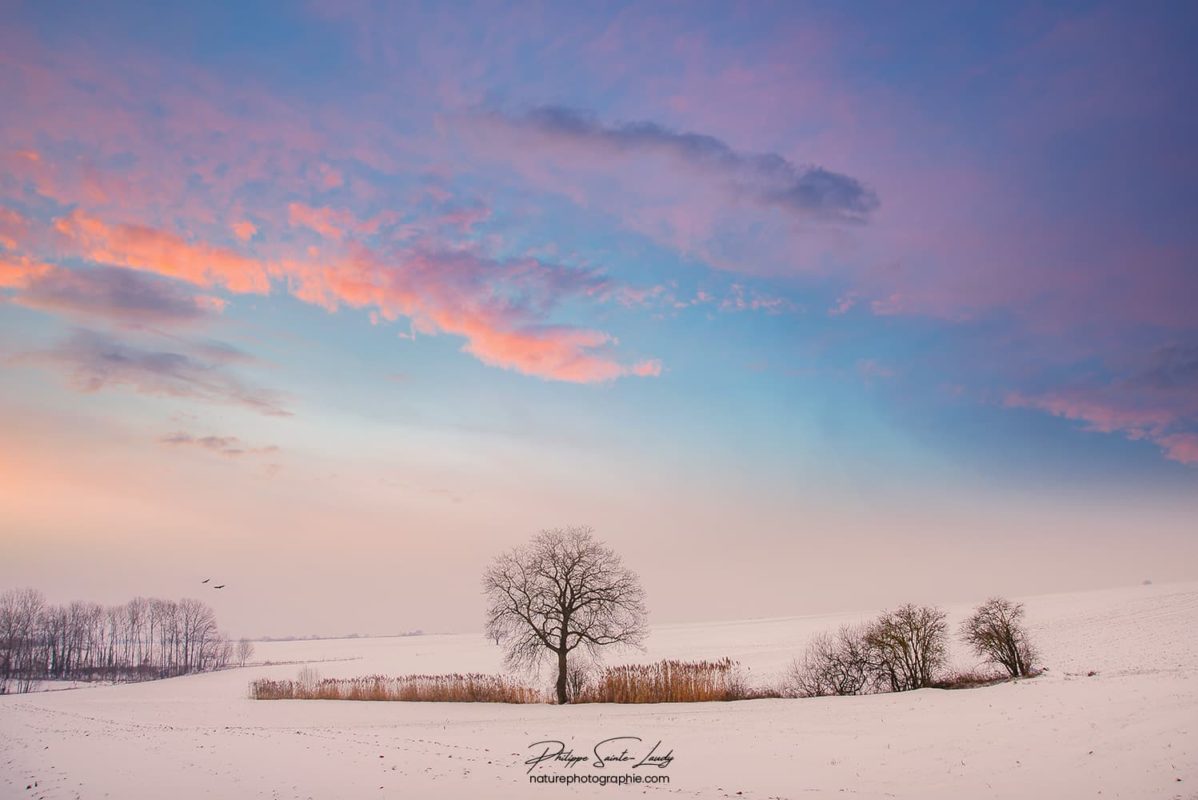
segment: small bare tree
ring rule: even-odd
[[[947,663],[947,628],[945,612],[937,608],[907,604],[893,611],[884,613],[867,627],[864,639],[867,648],[869,667],[878,689],[897,692],[925,688],[933,684],[938,674]]]
[[[241,638],[237,645],[236,656],[240,666],[244,666],[254,654],[254,644],[247,638]]]
[[[597,676],[598,666],[587,653],[575,650],[568,658],[567,671],[567,695],[570,702],[574,702],[589,689]]]
[[[791,668],[784,687],[786,694],[801,697],[814,697],[834,695],[856,695],[865,692],[870,681],[868,654],[864,628],[845,625],[834,635],[825,632],[816,635],[808,646],[801,662],[796,661]]]
[[[1011,677],[1023,677],[1031,674],[1037,655],[1023,623],[1024,606],[996,596],[985,602],[962,624],[961,636],[977,655],[989,662],[1003,667]]]
[[[644,594],[637,575],[623,566],[620,556],[596,539],[589,527],[573,527],[541,531],[527,544],[496,557],[484,574],[483,585],[488,602],[486,634],[505,647],[505,660],[509,668],[534,668],[549,654],[556,658],[557,670],[555,693],[558,704],[569,703],[569,655],[581,646],[593,659],[607,646],[640,646],[646,632]]]
[[[298,671],[296,683],[305,693],[311,693],[320,682],[321,678],[320,672],[315,668],[309,665],[305,665]]]

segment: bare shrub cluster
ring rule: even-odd
[[[746,700],[778,695],[772,692],[750,688],[737,661],[727,658],[714,661],[691,661],[665,660],[651,664],[618,666],[606,668],[573,701],[581,703],[660,703]]]
[[[784,695],[805,697],[908,691],[923,688],[964,688],[1000,682],[1004,676],[977,672],[946,674],[949,633],[945,613],[938,608],[908,604],[884,613],[866,625],[842,627],[835,635],[825,633],[815,636],[801,659],[794,663],[783,685]],[[979,606],[961,627],[961,639],[989,663],[1003,667],[1009,677],[1022,677],[1035,674],[1033,666],[1036,655],[1022,621],[1023,606],[1000,598],[994,598]]]
[[[806,697],[856,695],[865,692],[873,679],[866,651],[867,646],[864,629],[860,627],[844,626],[834,635],[826,633],[818,634],[809,645],[801,661],[793,666],[784,692],[789,695]]]
[[[327,678],[321,679],[312,671],[305,675],[302,670],[297,680],[281,680],[259,679],[250,683],[250,697],[259,700],[279,700],[283,699],[435,702],[489,702],[522,704],[547,702],[544,694],[504,676],[479,674],[413,675],[393,677],[379,675],[346,679]]]
[[[955,671],[941,676],[932,684],[932,688],[941,689],[961,689],[976,688],[993,685],[1007,681],[1006,676],[990,672],[978,671]]]
[[[24,589],[0,593],[0,692],[31,690],[38,681],[47,679],[128,681],[166,677],[225,667],[234,653],[230,641],[218,629],[213,609],[195,599],[172,601],[139,597],[116,607],[78,601],[60,605],[49,604],[36,590]]]

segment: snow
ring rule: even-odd
[[[648,706],[532,706],[248,700],[247,683],[257,677],[295,677],[301,661],[322,660],[314,666],[326,677],[380,673],[498,671],[499,651],[479,634],[257,643],[256,659],[281,662],[154,682],[0,697],[0,797],[91,798],[526,798],[565,792],[578,798],[625,793],[734,798],[1198,798],[1198,583],[1148,586],[1022,598],[1049,673],[1033,680],[972,690],[915,692],[863,697]],[[654,630],[646,653],[619,661],[733,656],[757,682],[773,680],[816,632],[872,615],[854,614],[661,626]],[[668,786],[531,785],[525,772],[537,740],[561,740],[587,756],[598,741],[615,736],[641,736],[645,752],[657,740],[675,757],[667,769],[541,764],[533,774],[668,774]],[[955,666],[971,668],[974,659],[956,650]],[[954,627],[970,605],[949,608]]]

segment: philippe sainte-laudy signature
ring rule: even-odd
[[[548,763],[559,763],[568,768],[573,768],[582,763],[589,763],[593,768],[601,769],[616,765],[621,765],[633,769],[645,767],[667,768],[674,759],[673,750],[664,748],[660,739],[649,748],[641,737],[631,736],[619,736],[605,739],[596,743],[589,754],[576,754],[573,747],[568,748],[565,742],[558,740],[545,740],[532,743],[528,748],[536,753],[524,762],[528,767],[529,774],[540,765]]]

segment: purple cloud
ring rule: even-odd
[[[33,274],[15,297],[17,303],[33,308],[76,316],[99,318],[122,324],[175,324],[195,322],[212,317],[224,304],[216,297],[198,296],[181,283],[147,273],[116,267],[101,266],[84,269],[52,268]]]
[[[245,384],[220,364],[204,360],[195,354],[143,348],[93,330],[79,329],[52,349],[24,355],[24,360],[51,365],[65,371],[78,391],[90,393],[113,387],[123,386],[141,394],[173,397],[240,406],[269,416],[290,416],[276,393]]]
[[[488,119],[518,130],[528,131],[540,137],[612,154],[657,154],[671,157],[692,168],[726,181],[736,192],[746,194],[762,204],[804,217],[838,221],[863,222],[880,205],[876,194],[857,179],[813,165],[797,165],[777,153],[755,154],[739,152],[720,139],[700,133],[674,131],[652,122],[645,121],[605,125],[592,115],[560,106],[541,106],[519,117],[492,112]]]
[[[178,431],[160,437],[158,442],[168,447],[191,447],[201,449],[228,458],[234,458],[250,455],[264,455],[278,452],[279,448],[273,445],[258,447],[251,447],[236,436],[195,436],[189,433]]]
[[[1082,423],[1086,430],[1105,433],[1117,433],[1133,440],[1147,440],[1157,444],[1168,458],[1187,464],[1198,464],[1198,347],[1184,344],[1172,344],[1157,349],[1143,360],[1143,366],[1135,367],[1120,377],[1033,394],[1011,392],[1006,399],[1006,405],[1013,407],[1033,408]]]

